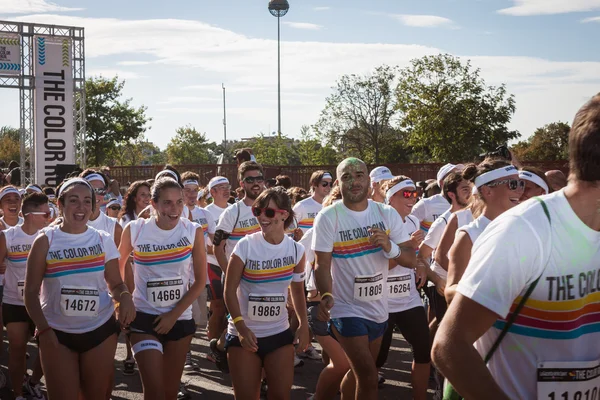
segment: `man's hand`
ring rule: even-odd
[[[391,249],[391,242],[388,235],[382,230],[376,227],[368,228],[368,231],[371,235],[369,239],[370,243],[376,245],[380,247],[387,253],[389,253]]]

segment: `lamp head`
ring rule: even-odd
[[[268,8],[271,14],[276,17],[282,17],[287,14],[287,13],[289,9],[289,4],[287,0],[270,0],[269,3]]]

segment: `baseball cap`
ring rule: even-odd
[[[388,167],[382,166],[380,166],[375,168],[371,171],[369,175],[371,179],[371,183],[378,183],[382,181],[383,180],[393,179],[394,177]]]
[[[460,170],[464,169],[464,165],[462,164],[458,164],[456,165],[449,163],[440,168],[436,176],[438,184],[441,188],[443,185],[443,181],[446,176],[455,169]]]

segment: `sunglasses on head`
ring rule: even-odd
[[[107,190],[105,189],[97,188],[92,189],[94,190],[95,194],[104,196],[107,192]]]
[[[525,182],[524,180],[514,179],[505,179],[503,180],[497,181],[486,185],[486,186],[491,187],[495,187],[500,185],[507,184],[509,189],[512,191],[514,191],[518,189],[524,189],[525,187]]]
[[[252,184],[256,182],[256,183],[260,183],[264,182],[264,176],[258,176],[254,177],[252,176],[248,176],[243,179],[243,182],[248,184]]]
[[[265,216],[268,218],[274,218],[277,212],[278,213],[283,213],[287,212],[285,210],[270,208],[266,208],[252,207],[252,212],[254,216],[258,217],[264,212]]]
[[[25,216],[30,215],[43,215],[47,220],[51,215],[51,213],[49,212],[29,212],[24,214]]]
[[[329,187],[327,186],[331,187],[333,186],[333,182],[321,181],[321,183],[320,183],[322,187]]]

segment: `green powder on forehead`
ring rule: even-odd
[[[366,165],[363,161],[359,159],[354,157],[351,157],[344,160],[339,164],[337,168],[338,176],[340,176],[342,171],[347,170],[354,171],[362,169],[366,169]]]

